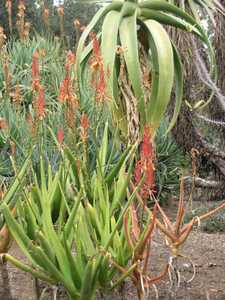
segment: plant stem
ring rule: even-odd
[[[1,258],[4,262],[4,260],[9,261],[15,266],[23,271],[30,273],[34,276],[38,278],[51,284],[55,284],[56,283],[55,280],[54,280],[42,272],[34,269],[26,265],[18,260],[12,256],[8,254],[2,254],[1,257],[3,258]]]

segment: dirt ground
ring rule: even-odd
[[[191,234],[187,242],[182,250],[183,255],[190,256],[196,267],[196,275],[194,280],[189,284],[185,284],[182,280],[183,276],[190,278],[192,274],[189,261],[181,260],[179,267],[181,271],[181,285],[175,296],[169,292],[170,283],[168,276],[157,286],[159,299],[168,299],[197,300],[201,299],[212,300],[225,300],[225,233],[215,234],[208,234],[195,229]],[[0,267],[1,272],[0,279],[0,300],[36,300],[34,292],[34,285],[30,276],[16,269],[9,264],[7,265],[8,273],[5,267]],[[150,274],[155,275],[160,273],[167,262],[169,255],[168,249],[160,236],[156,233],[153,238],[152,247],[152,255],[149,268]],[[126,282],[123,288],[118,292],[103,298],[105,299],[122,300],[137,300],[136,293],[130,282]],[[10,253],[17,257],[22,258],[23,256],[17,246],[14,243]],[[155,295],[152,289],[146,299],[155,299]],[[67,299],[64,297],[57,297],[58,300]],[[51,297],[44,297],[45,300],[54,298]]]

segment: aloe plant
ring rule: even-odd
[[[13,39],[8,41],[7,47],[2,54],[0,61],[1,68],[0,71],[0,77],[2,81],[0,85],[1,92],[4,96],[5,89],[4,82],[4,65],[6,63],[11,77],[10,82],[10,96],[12,97],[15,90],[15,87],[18,83],[22,96],[21,102],[28,106],[32,101],[31,77],[32,65],[32,59],[33,53],[37,50],[42,51],[41,64],[40,68],[42,74],[43,84],[46,88],[47,96],[46,98],[49,104],[53,105],[53,102],[58,98],[59,87],[63,77],[63,60],[64,56],[62,50],[62,45],[58,42],[54,41],[51,37],[47,38],[43,38],[37,35],[32,39],[30,39],[25,42],[17,41]]]
[[[133,164],[126,170],[127,161],[133,158],[135,147],[127,149],[117,162],[112,162],[114,149],[108,150],[108,126],[106,125],[101,145],[97,152],[95,166],[93,170],[85,161],[78,163],[76,157],[68,148],[62,149],[63,161],[55,175],[50,165],[46,168],[42,157],[40,165],[40,179],[34,173],[34,183],[32,187],[24,191],[24,200],[17,203],[18,220],[14,218],[7,203],[1,205],[1,209],[10,231],[13,237],[32,265],[27,265],[8,254],[4,254],[2,258],[38,278],[52,284],[62,283],[71,299],[93,299],[97,288],[109,288],[117,269],[111,266],[110,259],[104,254],[109,252],[121,265],[125,266],[131,257],[132,253],[128,248],[123,227],[123,217],[134,198],[137,189],[131,195],[127,196],[127,190],[132,174]]]
[[[101,42],[101,62],[104,66],[104,70],[106,86],[106,93],[109,106],[115,121],[119,126],[125,138],[129,132],[131,124],[134,119],[129,120],[129,114],[134,115],[139,119],[135,126],[139,125],[142,135],[146,124],[152,128],[152,135],[153,137],[163,117],[170,99],[174,81],[176,85],[176,103],[174,113],[171,121],[168,130],[172,128],[176,121],[180,109],[183,92],[183,69],[178,51],[165,30],[162,25],[170,25],[174,27],[191,33],[197,36],[205,45],[208,51],[211,68],[211,74],[215,73],[215,59],[212,46],[203,28],[196,20],[181,9],[174,5],[163,0],[143,1],[116,1],[100,9],[86,28],[80,39],[77,51],[77,65],[80,90],[81,95],[86,95],[85,87],[84,72],[86,68],[90,57],[94,50],[92,42],[86,43],[90,34],[102,20],[103,24],[97,36]],[[150,92],[146,93],[144,87],[144,77],[146,77],[146,72]],[[121,79],[121,68],[125,69],[126,75]],[[118,45],[120,48],[120,55],[117,54]],[[143,70],[145,66],[145,76]]]
[[[3,204],[7,204],[9,206],[13,216],[15,216],[16,212],[16,206],[17,198],[20,198],[19,193],[24,183],[23,178],[24,180],[25,175],[30,164],[30,154],[23,163],[23,164],[21,168],[17,173],[10,185],[3,190],[2,191],[3,185],[0,181],[1,196],[0,194],[0,212],[1,212],[1,208]],[[11,243],[11,239],[8,226],[7,225],[2,214],[3,213],[0,213],[0,253],[6,253],[9,249]]]

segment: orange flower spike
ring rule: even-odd
[[[145,159],[153,159],[153,154],[154,154],[152,142],[151,132],[151,128],[149,126],[145,126],[144,130],[143,141],[141,148],[141,156]]]
[[[62,128],[61,127],[58,129],[57,136],[57,140],[60,145],[62,145],[64,138],[64,132]]]
[[[21,88],[19,84],[17,83],[16,87],[15,88],[15,92],[13,94],[12,99],[13,97],[13,101],[16,105],[20,105],[22,101],[22,99]]]
[[[90,126],[89,120],[87,115],[84,112],[81,116],[80,121],[81,132],[80,135],[81,139],[85,142],[88,138],[88,129]]]
[[[88,116],[84,113],[83,113],[80,120],[81,128],[85,130],[87,130],[90,126]]]
[[[134,178],[137,185],[140,181],[143,175],[145,175],[145,180],[140,192],[141,196],[145,199],[146,199],[152,194],[154,195],[156,192],[154,178],[154,166],[153,162],[154,158],[154,152],[152,142],[151,133],[151,129],[149,126],[145,126],[143,140],[140,149],[140,159],[136,164],[134,176]]]
[[[66,73],[66,77],[69,77],[70,79],[70,74],[71,66],[75,64],[76,57],[74,53],[72,51],[68,51],[66,59],[65,68]]]
[[[32,68],[32,79],[34,80],[38,78],[39,78],[39,52],[37,50],[33,53]]]
[[[58,98],[60,102],[64,102],[70,100],[72,101],[74,94],[73,96],[72,87],[72,83],[70,75],[71,64],[75,64],[75,55],[70,51],[69,50],[67,56],[66,60],[65,67],[66,74],[64,79],[60,87],[59,98]]]
[[[100,65],[100,76],[97,87],[97,96],[96,98],[97,102],[103,102],[105,95],[106,84],[105,79],[104,68],[102,62]]]
[[[76,58],[75,54],[71,51],[68,51],[67,56],[67,62],[71,64],[74,64],[76,59]]]
[[[146,172],[146,178],[145,183],[147,187],[152,188],[152,187],[154,184],[154,170],[153,161],[154,157],[153,147],[151,139],[151,130],[149,126],[145,126],[144,131],[143,141],[141,147],[141,159],[143,160],[143,164],[145,169],[144,171]]]
[[[69,76],[67,75],[61,84],[60,89],[59,100],[60,102],[64,102],[70,99],[71,94],[70,90],[71,84],[71,80]]]
[[[0,130],[8,129],[9,127],[8,123],[4,118],[0,118]]]
[[[40,87],[40,78],[39,61],[39,52],[37,50],[33,53],[32,66],[32,87],[33,91],[39,92],[38,91]]]
[[[45,104],[46,106],[45,99],[45,93],[43,88],[41,87],[40,86],[39,92],[37,98],[37,115],[40,120],[42,120],[45,116],[46,112],[45,111]]]
[[[65,84],[65,80],[61,83],[60,87],[58,100],[63,103],[66,99],[66,91]]]

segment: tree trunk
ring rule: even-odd
[[[224,150],[225,144],[225,127],[223,123],[225,119],[225,113],[217,99],[213,99],[210,105],[203,112],[197,113],[192,111],[184,101],[182,107],[176,126],[172,131],[178,144],[182,146],[189,154],[192,148],[196,149],[198,153],[197,162],[198,176],[206,178],[207,181],[217,182],[217,184],[209,184],[211,197],[209,198],[218,200],[225,196],[225,154]],[[192,106],[202,99],[206,99],[210,91],[203,90],[198,76],[196,63],[194,59],[194,53],[189,51],[192,49],[190,36],[185,33],[180,34],[172,32],[172,36],[182,56],[185,72],[184,97]],[[217,16],[218,25],[216,29],[215,37],[217,62],[218,66],[219,78],[218,83],[221,93],[225,93],[225,44],[225,20],[224,16]],[[205,195],[209,196],[209,190],[205,184],[203,184],[203,190]],[[196,40],[196,44],[200,52],[204,55],[204,48],[200,48],[200,44]],[[199,184],[203,183],[204,181],[199,180]],[[209,142],[209,136],[211,139]]]

